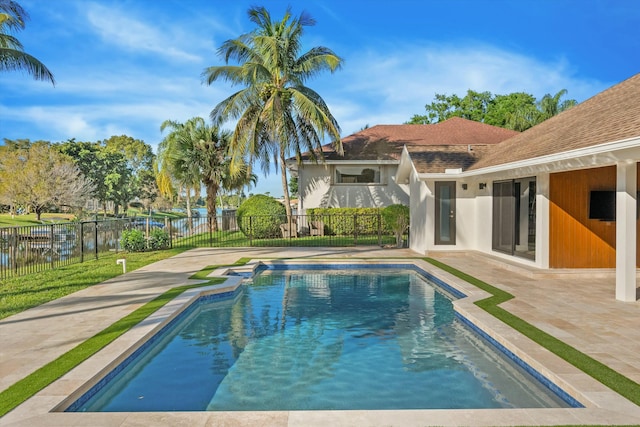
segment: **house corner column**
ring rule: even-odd
[[[622,301],[636,301],[636,248],[637,188],[637,166],[635,162],[629,163],[617,163],[616,221],[616,299]]]
[[[543,269],[549,269],[550,235],[550,202],[549,198],[550,190],[550,177],[549,173],[539,174],[536,178],[537,183],[536,186],[537,190],[536,199],[536,226],[535,260],[539,267]]]

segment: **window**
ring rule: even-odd
[[[339,184],[381,184],[381,171],[379,166],[335,166],[335,178],[334,183]]]

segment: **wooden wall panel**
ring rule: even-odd
[[[615,245],[616,223],[590,219],[588,218],[589,196],[591,190],[616,190],[616,166],[550,174],[550,258],[549,263],[551,268],[615,268]]]
[[[588,219],[588,211],[589,193],[593,190],[616,190],[616,166],[552,174],[550,178],[550,268],[615,268],[615,241],[616,229],[615,222],[606,222]],[[640,267],[640,221],[636,228],[636,264]],[[637,184],[640,191],[640,164],[637,164]]]

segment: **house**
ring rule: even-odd
[[[384,206],[394,203],[409,204],[411,215],[411,248],[421,254],[437,251],[477,251],[540,269],[616,269],[615,296],[620,301],[636,301],[636,269],[640,261],[638,246],[638,200],[640,148],[640,77],[639,73],[574,107],[524,132],[519,133],[457,118],[432,125],[382,125],[366,129],[343,139],[344,156],[340,156],[328,146],[324,146],[325,164],[315,164],[307,155],[298,167],[292,160],[288,167],[299,176],[300,211],[314,207],[343,207]]]
[[[475,250],[541,269],[615,268],[616,276],[615,296],[620,301],[636,301],[636,267],[640,261],[638,247],[638,163],[640,159],[640,73],[610,88],[574,107],[528,130],[475,152],[476,158],[467,163],[461,158],[445,162],[445,168],[436,166],[435,160],[445,156],[411,144],[404,144],[394,181],[407,186],[411,216],[411,248],[420,253],[434,251]]]
[[[516,132],[460,118],[453,118],[441,123],[430,125],[380,125],[365,129],[342,139],[344,155],[340,155],[329,145],[323,146],[324,163],[315,163],[308,154],[304,155],[299,166],[294,158],[289,160],[288,167],[298,177],[299,199],[299,212],[304,213],[306,209],[320,207],[382,207],[397,203],[409,205],[409,188],[404,181],[398,182],[394,179],[402,156],[403,148],[408,147],[415,153],[420,152],[430,171],[443,171],[449,167],[468,167],[476,162],[489,147],[517,134]]]

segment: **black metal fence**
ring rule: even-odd
[[[393,232],[384,225],[380,215],[329,215],[257,216],[237,218],[235,212],[213,218],[203,217],[157,220],[146,218],[132,218],[0,228],[0,279],[14,277],[98,258],[102,255],[122,251],[120,241],[123,230],[135,228],[141,230],[147,237],[155,230],[164,230],[169,234],[170,247],[247,247],[312,246],[354,246],[359,245],[396,246],[398,242]],[[406,233],[400,241],[400,245],[407,246],[409,237]]]

